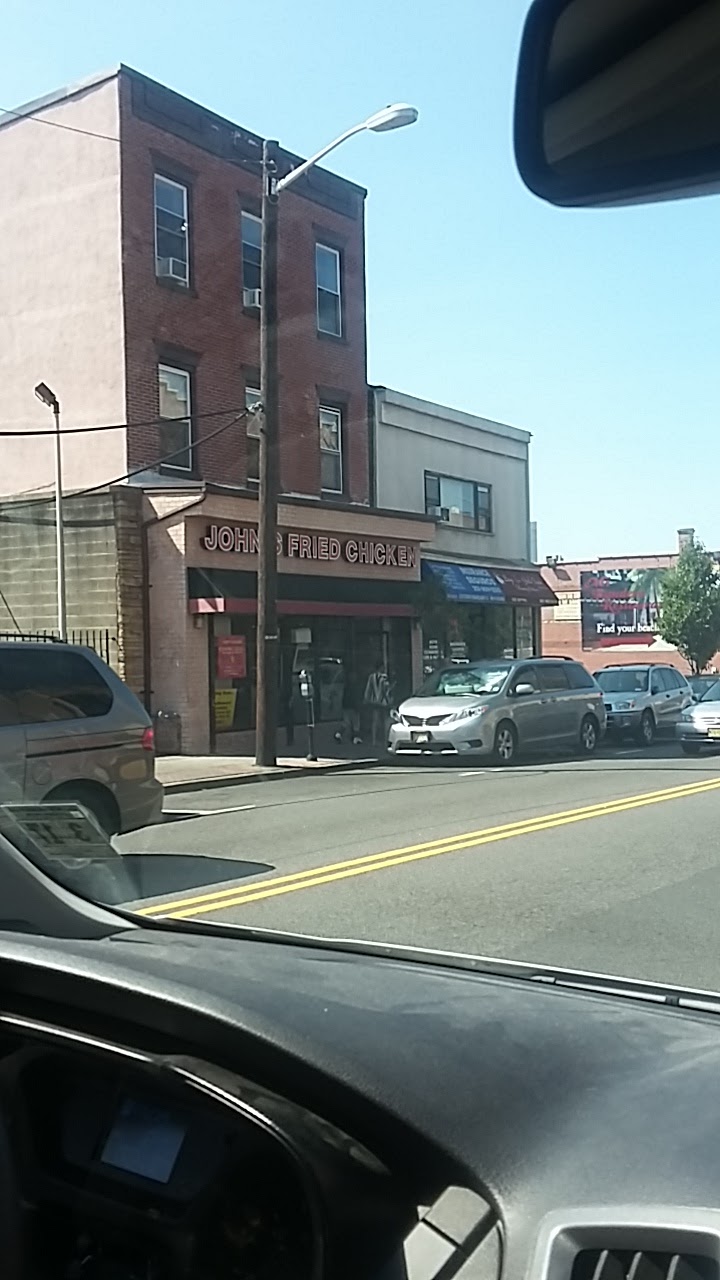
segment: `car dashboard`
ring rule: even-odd
[[[236,1075],[194,1058],[152,1054],[71,1032],[60,1026],[0,1015],[0,1108],[12,1170],[12,1192],[0,1191],[0,1203],[17,1205],[23,1280],[206,1280],[241,1278],[303,1280],[331,1275],[405,1277],[401,1245],[416,1216],[414,1206],[396,1190],[384,1166],[359,1144],[303,1108],[257,1088]]]
[[[641,992],[578,975],[499,973],[500,962],[392,953],[378,945],[266,941],[142,927],[101,940],[63,941],[0,933],[0,1280],[469,1280],[720,1280],[720,1001],[694,993]]]

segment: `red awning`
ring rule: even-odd
[[[538,570],[502,569],[493,566],[491,572],[501,585],[507,602],[512,604],[534,606],[553,606],[558,604],[557,596],[547,584]]]

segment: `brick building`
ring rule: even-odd
[[[237,749],[253,721],[257,427],[241,413],[259,397],[260,138],[124,66],[0,116],[0,297],[13,300],[0,314],[0,431],[21,433],[4,440],[0,494],[15,495],[49,486],[53,476],[52,441],[22,433],[52,426],[32,390],[41,379],[51,387],[62,405],[64,481],[68,491],[112,484],[127,473],[142,492],[145,655],[142,683],[149,705],[181,716],[185,750]],[[280,471],[285,500],[279,584],[284,681],[292,677],[299,662],[314,663],[323,694],[319,711],[329,719],[338,709],[339,674],[368,669],[380,652],[407,685],[417,654],[410,589],[419,576],[419,546],[433,536],[433,520],[371,509],[368,449],[363,188],[316,167],[282,196],[279,212]],[[280,175],[294,167],[299,157],[281,152]],[[111,424],[116,428],[83,436],[78,429]]]
[[[542,572],[547,583],[556,595],[558,604],[542,610],[542,649],[545,654],[577,658],[592,672],[608,666],[650,662],[669,662],[687,674],[689,666],[674,647],[663,641],[658,628],[662,575],[676,564],[678,553],[694,535],[694,529],[680,529],[678,533],[678,552],[659,555],[609,557],[580,562],[550,561]],[[720,654],[712,665],[720,668]]]

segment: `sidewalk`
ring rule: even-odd
[[[166,794],[283,778],[372,766],[378,763],[377,757],[369,755],[373,748],[333,743],[335,754],[321,756],[314,762],[308,761],[302,753],[303,747],[299,743],[293,754],[278,755],[276,768],[258,767],[252,755],[176,756],[159,756],[156,761],[156,775],[165,787]],[[279,749],[286,753],[288,749],[284,745]]]

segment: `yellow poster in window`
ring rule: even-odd
[[[237,693],[235,689],[215,690],[214,697],[214,708],[215,728],[216,732],[231,731],[234,722]]]

